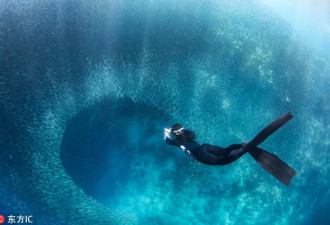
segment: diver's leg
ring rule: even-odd
[[[228,153],[227,157],[225,158],[226,164],[230,163],[237,160],[238,159],[246,153],[248,152],[246,148],[243,147],[245,147],[247,143],[245,142],[241,143],[243,144],[234,144],[227,147],[226,149]]]
[[[265,128],[254,138],[244,147],[250,150],[251,149],[252,149],[260,144],[274,132],[286,123],[293,118],[293,115],[290,113],[292,112],[288,112],[270,124]]]
[[[220,161],[221,161],[223,157],[219,155],[218,156],[214,154],[210,153],[213,151],[214,153],[216,150],[215,146],[207,144],[203,144],[198,148],[194,154],[194,158],[200,162],[201,162],[208,165],[220,165]],[[223,151],[219,151],[216,153],[218,153]],[[222,150],[220,149],[219,149],[217,150]],[[224,150],[223,153],[225,153]]]
[[[241,144],[238,144],[232,145],[226,148],[222,148],[217,146],[206,144],[202,144],[197,150],[195,154],[195,158],[199,161],[206,164],[211,165],[225,165],[230,163],[236,160],[246,153],[247,151],[243,149]]]
[[[237,150],[238,149],[242,147],[242,144],[233,144],[224,149],[227,151]]]
[[[204,144],[203,148],[210,154],[220,157],[222,157],[228,155],[228,153],[227,149],[217,146],[208,144]]]

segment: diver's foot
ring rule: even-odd
[[[230,156],[238,156],[245,152],[247,152],[247,149],[246,151],[245,146],[249,143],[244,141],[240,144],[243,145],[239,148],[231,151],[229,155]]]
[[[245,141],[244,141],[241,143],[243,148],[249,143]]]

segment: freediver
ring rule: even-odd
[[[196,142],[196,136],[194,132],[189,130],[185,130],[181,124],[174,124],[171,129],[165,128],[164,133],[166,143],[179,147],[180,149],[200,162],[209,165],[225,165],[235,161],[248,152],[263,168],[281,182],[288,186],[290,185],[291,179],[298,173],[283,161],[273,154],[257,147],[259,145],[274,132],[294,117],[290,112],[288,112],[267,126],[256,136],[249,142],[242,142],[242,144],[234,144],[224,148],[208,144],[200,144]],[[171,139],[171,134],[175,135],[175,139]]]

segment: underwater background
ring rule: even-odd
[[[288,3],[284,1],[206,0],[91,0],[0,0],[0,214],[6,218],[10,215],[33,215],[33,224],[223,224],[330,225],[330,163],[330,66],[330,7],[328,1],[295,1]],[[265,126],[286,112],[291,110],[295,118],[262,143],[261,147],[274,153],[299,172],[288,188],[268,174],[248,154],[228,166],[208,166],[195,161],[173,146],[166,145],[163,139],[163,128],[177,122],[196,132],[199,143],[209,143],[225,147],[231,144],[250,140]]]

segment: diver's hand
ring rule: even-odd
[[[166,128],[164,128],[164,139],[168,138],[172,138],[170,136],[171,130]]]

